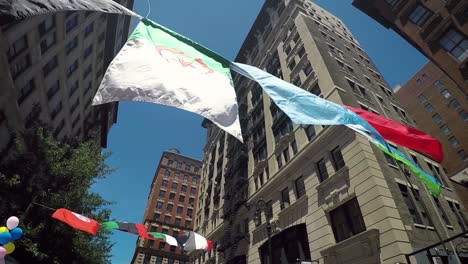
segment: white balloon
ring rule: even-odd
[[[9,217],[6,224],[8,229],[11,230],[17,227],[19,223],[19,219],[15,216],[10,216],[12,217]]]

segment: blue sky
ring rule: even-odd
[[[152,104],[144,103],[120,102],[117,124],[112,127],[109,137],[108,148],[113,154],[107,163],[118,171],[95,184],[93,191],[99,192],[105,199],[115,202],[111,207],[113,212],[112,217],[121,221],[141,223],[151,182],[162,152],[174,147],[179,149],[184,155],[202,159],[206,131],[201,126],[202,118],[194,114],[173,108]],[[230,59],[234,59],[252,24],[261,7],[263,0],[247,0],[229,1],[211,0],[195,1],[151,0],[152,4],[149,18],[165,26],[198,42]],[[350,0],[317,0],[316,3],[342,19],[369,55],[392,87],[405,82],[428,61],[412,47],[392,31],[384,28],[353,7]],[[115,232],[111,239],[114,243],[112,264],[129,264],[135,248],[136,236],[123,233]],[[145,0],[136,0],[134,10],[144,17],[149,9]]]

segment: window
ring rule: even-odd
[[[185,174],[183,177],[183,181],[186,182],[188,181],[189,177],[189,175]]]
[[[93,49],[93,45],[91,43],[91,45],[87,47],[84,51],[84,58],[86,58],[92,53]]]
[[[288,45],[284,48],[285,53],[288,54],[291,52],[291,47],[292,46]]]
[[[78,68],[78,60],[75,60],[72,64],[68,66],[67,73],[67,77],[70,77]]]
[[[162,186],[167,187],[168,185],[168,181],[167,180],[163,180],[162,182]]]
[[[281,154],[276,156],[276,160],[278,165],[278,169],[279,169],[283,166],[282,162],[282,158]]]
[[[451,137],[450,139],[449,137],[449,142],[452,146],[453,147],[455,148],[459,146],[459,142],[458,141],[455,137]]]
[[[455,202],[449,201],[447,201],[448,204],[452,211],[456,216],[458,221],[458,223],[462,229],[466,230],[466,225],[467,223],[464,215],[459,204]]]
[[[444,221],[445,224],[447,225],[451,225],[450,221],[449,220],[445,211],[441,205],[439,199],[435,197],[432,197],[434,200],[436,204],[438,210],[441,216]]]
[[[424,110],[425,108],[425,111],[430,113],[434,111],[434,109],[431,104],[426,104]]]
[[[419,95],[417,99],[419,103],[425,103],[427,100],[424,95]]]
[[[437,113],[432,116],[432,117],[437,124],[439,124],[443,121],[442,120],[439,114],[437,114]]]
[[[159,213],[155,213],[153,219],[155,221],[159,221],[161,214]]]
[[[449,91],[448,90],[444,90],[443,89],[442,94],[446,99],[450,97],[451,95]]]
[[[7,54],[8,59],[10,62],[28,48],[28,44],[26,35],[24,35],[24,36],[15,41],[9,48]]]
[[[195,194],[196,192],[196,188],[192,187],[191,186],[190,193],[191,194]]]
[[[181,187],[181,191],[184,192],[188,191],[187,190],[187,186],[186,185],[182,185]]]
[[[363,87],[359,86],[358,87],[361,93],[365,99],[370,100],[369,96],[366,92],[366,91]]]
[[[69,97],[70,97],[78,90],[79,86],[78,80],[73,81],[75,82],[69,82],[67,85],[69,89]]]
[[[303,84],[302,83],[299,76],[298,76],[293,80],[293,84],[298,87],[299,87]]]
[[[165,249],[165,245],[167,244],[160,242],[159,245],[159,250],[164,250]]]
[[[51,114],[51,119],[54,120],[55,118],[61,110],[62,110],[63,106],[62,102],[60,102],[52,109]]]
[[[15,79],[28,68],[31,66],[31,62],[30,55],[28,54],[16,60],[10,67],[11,73],[13,78]]]
[[[173,182],[172,185],[172,189],[177,189],[178,186],[176,182]]]
[[[56,35],[54,31],[53,33],[49,35],[42,40],[40,44],[41,50],[41,54],[45,54],[46,51],[56,43]]]
[[[288,162],[290,158],[289,153],[289,147],[287,147],[287,148],[283,150],[283,155],[285,163],[286,163]]]
[[[460,107],[460,106],[459,102],[455,99],[452,99],[449,104],[450,107],[456,109],[459,107]]]
[[[192,217],[193,213],[193,209],[187,209],[187,215],[190,217]]]
[[[459,112],[459,116],[463,119],[461,120],[467,121],[468,119],[468,113],[464,110],[463,109]]]
[[[466,155],[465,151],[462,149],[463,150],[459,150],[457,153],[457,154],[461,160],[465,160],[467,156]]]
[[[45,64],[43,68],[43,75],[46,76],[56,68],[58,64],[58,61],[57,56],[55,56]]]
[[[284,136],[288,134],[292,131],[292,124],[290,120],[288,119],[284,119],[284,121],[277,126],[274,130],[275,142],[276,143]]]
[[[295,181],[296,199],[298,199],[304,195],[306,194],[305,186],[304,181],[303,175],[297,179]]]
[[[283,209],[289,206],[290,205],[289,192],[288,188],[287,187],[281,191],[281,201],[280,208]]]
[[[91,64],[84,70],[83,77],[84,78],[85,78],[91,74],[92,70],[92,64]]]
[[[177,162],[176,168],[179,169],[181,169],[182,165],[182,163],[178,161]]]
[[[164,222],[165,224],[169,224],[171,219],[171,217],[169,216],[165,216],[164,218]]]
[[[291,147],[293,151],[294,156],[297,152],[299,150],[297,148],[297,144],[295,140],[291,143]]]
[[[164,173],[165,176],[170,176],[170,170],[168,169],[166,169]]]
[[[47,93],[47,99],[50,101],[60,89],[60,83],[58,79],[56,82],[55,82],[48,88]]]
[[[194,198],[189,198],[189,205],[194,205]]]
[[[305,70],[303,70],[305,75],[308,76],[312,73],[313,69],[309,61],[306,65],[307,66],[303,69]]]
[[[309,141],[310,141],[316,137],[315,127],[312,125],[310,125],[306,127],[305,130],[306,133]]]
[[[172,193],[172,191],[169,196],[169,200],[171,200],[171,201],[175,199],[176,193]]]
[[[328,173],[327,171],[325,159],[322,159],[318,161],[316,165],[317,166],[317,170],[319,178],[320,183],[328,178]]]
[[[437,80],[433,83],[433,85],[440,93],[444,87],[443,83],[441,81]]]
[[[429,9],[424,6],[425,5],[419,4],[413,9],[413,10],[409,16],[409,20],[416,25],[422,27],[433,14],[433,12]]]
[[[358,234],[366,230],[366,228],[362,216],[359,205],[356,198],[349,201],[335,209],[330,212],[330,219],[332,223],[332,227],[336,241],[339,242]]]
[[[66,31],[66,33],[68,33],[75,28],[78,24],[78,15],[75,15],[74,17],[66,21],[65,27]]]
[[[163,206],[163,202],[158,201],[156,207],[158,209],[162,209]]]
[[[184,195],[180,195],[179,198],[179,202],[183,203],[185,200],[185,196]]]
[[[450,131],[449,127],[445,124],[444,125],[440,127],[442,133],[446,135],[450,133]]]
[[[333,162],[336,171],[337,171],[346,165],[343,158],[342,155],[341,151],[339,147],[337,147],[331,151]]]
[[[183,210],[183,207],[179,207],[181,206],[177,207],[177,214],[182,214]]]
[[[17,101],[20,106],[29,96],[35,89],[35,83],[33,79],[31,79],[27,84],[20,89],[18,99]]]
[[[42,37],[43,36],[54,28],[55,28],[55,15],[50,15],[52,16],[48,16],[44,21],[40,23],[38,28],[40,37]]]
[[[458,61],[463,62],[468,56],[468,38],[459,32],[452,28],[445,33],[439,41],[439,44],[447,51],[455,57]]]
[[[173,160],[168,160],[167,162],[167,166],[172,166],[173,162]]]
[[[288,65],[288,66],[291,71],[295,68],[296,64],[295,60],[294,59],[292,60],[291,61]]]
[[[191,169],[191,165],[187,164],[185,166],[185,170],[188,171],[192,170]]]
[[[160,190],[159,196],[163,198],[165,197],[166,191],[162,190]]]
[[[86,37],[93,32],[94,28],[94,23],[93,23],[89,24],[89,25],[85,27],[85,37]]]
[[[303,46],[298,50],[298,52],[297,53],[300,58],[302,58],[304,56],[305,52],[305,50]]]
[[[65,47],[66,53],[67,55],[72,51],[78,46],[78,37],[75,37],[75,38],[67,43]]]
[[[389,5],[393,7],[394,6],[399,3],[400,0],[385,0]]]
[[[266,203],[266,208],[265,215],[266,219],[271,219],[273,217],[273,213],[272,200],[271,200]]]
[[[173,223],[177,226],[180,226],[181,219],[180,218],[176,218],[175,221],[175,223]]]
[[[174,179],[178,180],[180,177],[180,172],[176,171],[174,174]]]

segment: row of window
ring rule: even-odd
[[[175,168],[181,170],[184,164],[185,167],[184,168],[185,171],[192,172],[192,166],[193,168],[193,173],[198,173],[199,171],[199,167],[188,164],[184,163],[186,162],[176,161],[174,163],[174,160],[168,159],[166,165],[170,167],[173,167],[175,163]]]
[[[195,175],[194,174],[191,178],[192,184],[197,184],[199,180],[199,177]],[[181,175],[179,171],[174,171],[174,173],[173,178],[176,180],[181,179],[180,175]],[[184,174],[184,175],[182,178],[182,179],[184,182],[188,182],[190,181],[190,177],[188,174]],[[171,174],[171,170],[166,168],[164,174],[164,176],[169,177]]]
[[[173,204],[167,204],[166,208],[166,212],[171,213],[172,213],[173,209]],[[186,215],[190,218],[192,218],[193,214],[193,209],[189,208],[186,211]],[[183,214],[184,207],[180,206],[178,206],[176,212],[179,215]],[[155,213],[154,217],[154,221],[159,221],[160,217],[160,213]],[[165,220],[163,221],[168,224],[171,218],[170,216],[165,216]],[[161,203],[160,205],[158,201],[157,208],[158,209],[163,209],[158,207],[162,207],[162,204]],[[189,224],[191,224],[190,221]]]
[[[171,188],[174,190],[177,190],[178,187],[178,183],[176,182],[172,182]],[[188,188],[188,186],[186,185],[181,185],[181,192],[187,192]],[[191,187],[190,189],[190,193],[191,195],[195,195],[196,192],[196,188],[195,187]],[[167,180],[163,180],[162,183],[162,187],[168,187],[169,183]],[[164,190],[160,190],[160,198],[165,196],[161,196],[163,193],[161,192],[165,192]]]
[[[168,197],[169,201],[174,201],[176,198],[176,193],[170,192]],[[185,195],[179,194],[179,196],[178,200],[180,203],[184,203],[186,198]],[[159,194],[160,197],[163,198],[165,197],[167,191],[161,190]],[[158,200],[156,208],[161,210],[163,202]],[[194,206],[194,199],[193,197],[189,197],[189,205]]]

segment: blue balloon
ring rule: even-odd
[[[9,243],[13,239],[11,234],[8,232],[4,232],[0,233],[0,244],[4,245]]]
[[[21,228],[17,227],[18,228],[15,228],[11,230],[10,231],[11,236],[13,240],[16,240],[21,238],[23,234],[23,230]]]

